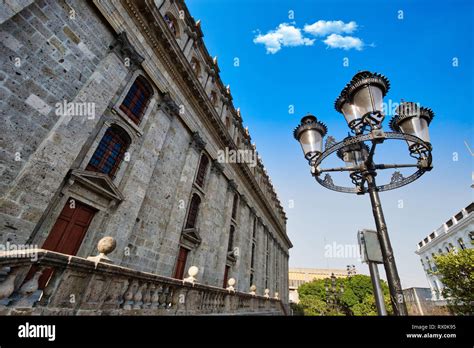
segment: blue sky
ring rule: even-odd
[[[333,104],[340,91],[358,70],[368,70],[385,74],[391,82],[391,89],[385,98],[386,102],[413,101],[433,109],[435,117],[430,127],[431,140],[434,147],[434,169],[415,182],[398,190],[380,193],[403,287],[428,286],[418,258],[414,252],[417,243],[472,200],[472,157],[464,143],[466,140],[474,152],[473,121],[474,78],[473,63],[473,40],[474,26],[472,1],[352,1],[188,0],[187,5],[195,20],[200,19],[206,45],[211,55],[217,55],[223,84],[230,84],[235,106],[240,107],[244,121],[270,175],[289,218],[286,230],[295,247],[290,252],[290,267],[344,267],[348,264],[355,264],[359,271],[368,274],[367,266],[354,259],[325,257],[325,245],[335,243],[343,245],[356,243],[357,229],[374,227],[368,196],[357,196],[330,191],[317,184],[311,176],[298,143],[293,139],[292,132],[302,116],[309,111],[329,126],[329,134],[340,140],[346,136],[348,128],[342,115],[334,110]],[[264,44],[253,42],[258,35],[264,35],[285,23],[300,31],[303,46],[283,47],[275,53],[268,53]],[[385,162],[410,162],[404,144],[384,144],[381,153]],[[348,40],[327,40],[331,32],[318,37],[303,29],[319,21],[342,21],[343,26],[315,26],[309,28],[330,28],[333,34],[353,38]],[[328,47],[328,42],[335,46],[339,42],[353,45],[350,49]],[[343,64],[346,57],[350,63],[347,68]],[[290,104],[294,106],[294,114],[289,113]],[[383,126],[388,130],[388,116]],[[235,58],[239,59],[239,66],[234,66]],[[295,207],[288,207],[291,199]],[[459,63],[453,67],[453,59]]]

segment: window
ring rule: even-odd
[[[255,252],[255,243],[252,243],[251,258],[251,267],[253,270],[254,266]]]
[[[428,257],[429,256],[426,256],[426,260],[428,267],[429,270],[432,270],[432,266],[430,261]]]
[[[168,13],[164,15],[164,19],[167,24],[168,28],[170,29],[173,34],[173,36],[177,37],[178,35],[178,30],[177,26],[176,21],[172,15]]]
[[[86,168],[88,170],[106,174],[113,178],[119,167],[123,159],[125,153],[131,142],[130,138],[126,132],[121,128],[117,126],[111,126],[106,131]]]
[[[251,272],[250,277],[250,288],[253,284],[254,278],[254,274],[255,273]]]
[[[214,91],[212,91],[210,95],[211,104],[215,107],[217,106],[217,93]]]
[[[198,61],[194,56],[191,60],[191,65],[192,69],[197,77],[201,76],[200,75],[200,65]]]
[[[233,243],[234,241],[235,227],[232,225],[231,224],[229,236],[228,245],[227,251],[230,252],[233,250]]]
[[[237,210],[238,199],[238,195],[237,192],[234,196],[233,200],[232,213],[232,219],[236,220]]]
[[[455,249],[454,245],[451,243],[449,243],[449,250],[452,251]]]
[[[253,223],[253,227],[252,238],[255,239],[256,239],[256,235],[257,223],[257,219],[255,216]]]
[[[462,250],[466,249],[466,247],[462,238],[459,238],[458,241],[458,243]]]
[[[226,127],[229,131],[230,130],[231,122],[230,123],[230,118],[228,115],[226,118],[226,123],[225,121],[226,125]]]
[[[153,89],[148,82],[143,76],[138,76],[130,88],[119,109],[126,114],[136,125],[140,124],[142,118],[153,93]]]
[[[201,198],[197,194],[193,194],[189,208],[188,214],[185,227],[186,229],[190,229],[195,228],[198,214],[199,212],[199,206],[201,202]]]
[[[473,240],[474,242],[474,233],[472,230],[470,233],[469,231],[469,236],[472,242]]]
[[[267,231],[266,244],[266,250],[265,269],[265,288],[268,288],[269,272],[269,238],[268,233]]]
[[[204,187],[205,179],[209,162],[209,158],[204,154],[202,154],[199,165],[197,175],[195,180],[196,184],[200,186],[202,188]]]

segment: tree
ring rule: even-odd
[[[464,315],[474,315],[474,249],[465,249],[465,250],[454,252],[454,251],[444,254],[435,256],[434,260],[437,267],[437,271],[433,273],[439,276],[444,286],[442,293],[444,297],[448,300],[448,306],[454,313]]]
[[[305,315],[356,315],[360,316],[367,315],[377,315],[377,311],[374,298],[371,280],[369,276],[363,275],[357,275],[347,278],[340,278],[336,281],[344,286],[344,292],[340,295],[335,307],[327,305],[327,296],[325,286],[326,279],[320,279],[301,285],[298,290],[300,301],[299,308],[302,309]],[[384,294],[385,305],[390,314],[391,308],[388,287],[384,281],[381,281]]]

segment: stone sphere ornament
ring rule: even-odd
[[[107,236],[103,238],[98,242],[97,248],[100,254],[108,255],[109,254],[115,250],[117,244],[115,239],[113,237]]]
[[[191,266],[188,271],[188,275],[192,277],[194,277],[198,274],[199,270],[198,267],[195,266]]]
[[[107,236],[99,240],[98,244],[97,245],[97,250],[99,251],[99,255],[94,256],[90,256],[86,259],[93,261],[97,263],[101,262],[108,263],[113,263],[113,261],[108,258],[107,255],[113,252],[116,248],[116,241],[113,237]]]

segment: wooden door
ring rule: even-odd
[[[42,247],[44,249],[50,250],[70,255],[76,255],[84,238],[88,228],[96,212],[96,210],[76,200],[73,203],[71,199],[68,200]]]
[[[96,210],[76,200],[72,201],[70,198],[66,203],[51,231],[41,248],[70,255],[76,255],[86,234],[89,226],[96,212]],[[53,273],[53,269],[45,269],[39,280],[39,288],[43,289]],[[35,269],[32,269],[27,279],[34,275]]]
[[[186,263],[189,250],[183,247],[180,247],[178,255],[174,278],[179,279],[183,279],[184,277]]]
[[[228,277],[230,268],[231,267],[227,265],[225,266],[224,277],[223,284],[223,288],[227,288],[228,284],[227,285]]]

